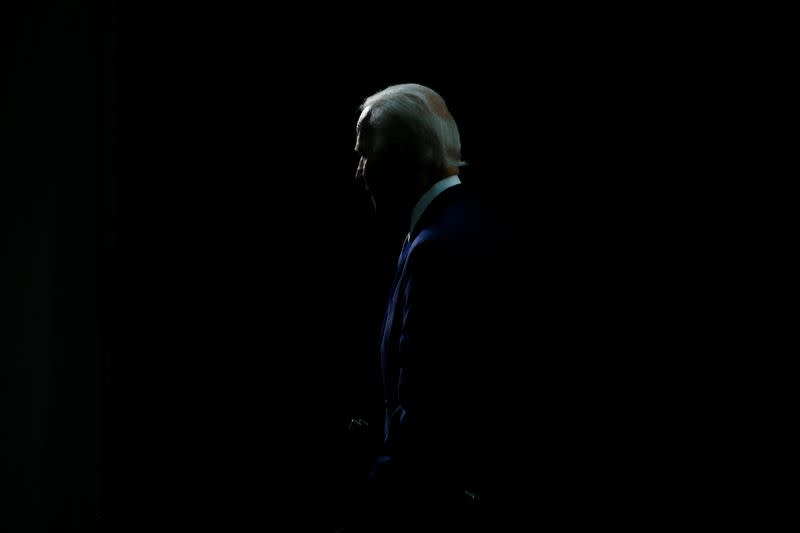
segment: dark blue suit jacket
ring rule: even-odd
[[[384,446],[373,472],[373,478],[384,490],[384,497],[401,512],[411,513],[424,507],[436,509],[456,508],[474,501],[473,495],[501,494],[521,443],[513,435],[518,428],[517,397],[521,392],[513,363],[514,334],[509,304],[515,281],[505,232],[493,216],[472,196],[467,185],[455,185],[438,195],[424,212],[401,253],[382,328],[381,349],[385,401]]]

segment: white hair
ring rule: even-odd
[[[430,88],[417,84],[401,84],[391,86],[368,97],[360,107],[362,112],[361,119],[367,121],[372,129],[375,143],[373,147],[373,152],[400,152],[422,167],[430,167],[441,171],[453,167],[460,167],[466,164],[461,158],[461,146],[458,128],[442,97]]]

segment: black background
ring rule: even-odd
[[[531,403],[567,418],[576,464],[597,470],[594,479],[622,479],[619,495],[653,491],[647,507],[676,502],[670,485],[713,452],[703,443],[716,405],[706,384],[717,363],[706,349],[713,285],[714,199],[719,186],[706,155],[717,46],[689,12],[629,13],[427,7],[408,12],[301,5],[269,7],[129,6],[87,2],[82,5],[29,5],[8,16],[7,134],[2,216],[8,232],[3,265],[9,314],[3,324],[4,430],[8,447],[3,503],[9,531],[120,529],[145,527],[233,526],[333,529],[359,508],[350,496],[372,441],[359,441],[345,428],[352,415],[378,419],[377,331],[399,243],[396,234],[372,215],[365,193],[355,182],[354,129],[362,99],[389,84],[417,81],[441,92],[460,126],[466,168],[462,175],[488,198],[519,243],[519,293],[509,296],[531,338],[520,350],[520,373],[550,360],[551,377],[531,376]],[[706,482],[701,468],[682,508],[696,506]],[[535,461],[541,435],[533,431],[529,450]]]

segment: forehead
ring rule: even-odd
[[[357,133],[361,133],[367,128],[369,124],[368,117],[370,113],[371,109],[368,107],[361,112],[357,124]]]
[[[362,112],[358,120],[357,125],[357,144],[360,145],[364,144],[368,141],[370,134],[370,129],[369,125],[368,116],[371,109],[367,108],[362,111]]]

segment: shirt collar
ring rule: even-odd
[[[452,175],[433,184],[421,197],[416,204],[411,214],[411,226],[410,233],[413,233],[416,225],[424,212],[436,197],[448,188],[462,183],[457,175]]]

